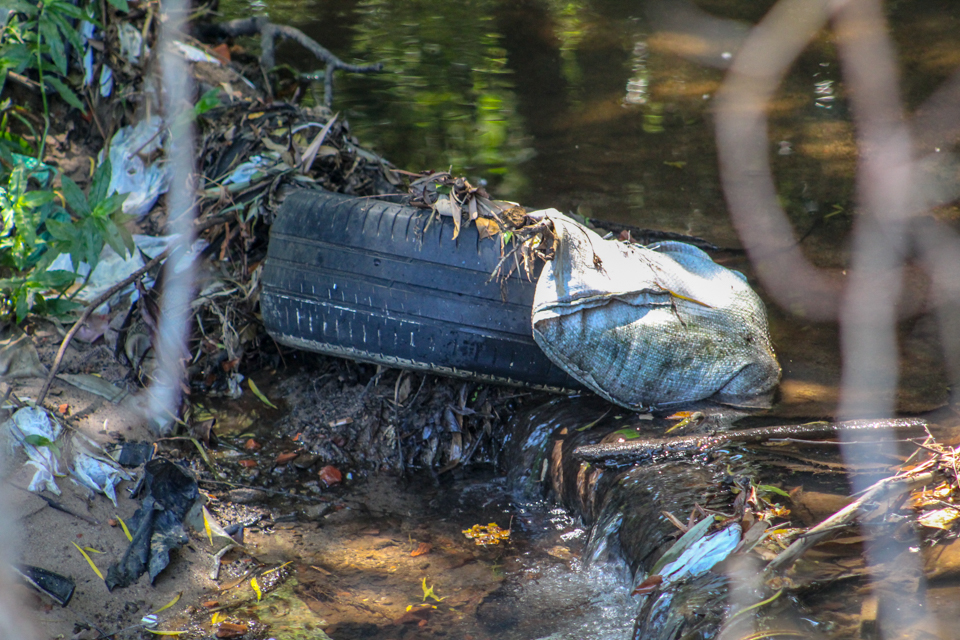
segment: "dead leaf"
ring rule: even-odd
[[[299,454],[299,452],[283,452],[276,457],[275,464],[279,466],[285,465],[296,458]]]
[[[301,163],[301,172],[305,172],[309,171],[320,149],[322,144],[335,121],[336,121],[339,114],[335,114],[326,124],[303,153],[303,157]]]
[[[251,438],[246,441],[244,445],[244,449],[251,451],[256,451],[260,450],[262,445],[255,440]]]
[[[480,240],[495,237],[500,232],[500,228],[498,224],[495,220],[488,218],[476,218],[476,224]]]
[[[416,557],[427,554],[431,551],[433,547],[430,543],[420,542],[417,548],[410,553],[411,557]]]
[[[656,590],[663,581],[663,577],[660,575],[653,575],[648,577],[643,581],[632,591],[631,595],[647,595]]]
[[[954,521],[960,516],[960,510],[953,507],[947,507],[940,509],[924,513],[918,519],[918,523],[926,527],[947,530],[951,529]]]
[[[31,338],[15,325],[9,325],[5,328],[0,330],[0,378],[7,380],[19,378],[43,377],[47,375],[46,369],[40,363],[37,351]]]
[[[342,474],[337,468],[331,465],[326,465],[319,472],[319,476],[326,486],[329,487],[342,483]]]

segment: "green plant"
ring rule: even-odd
[[[38,159],[42,159],[45,140],[49,127],[49,107],[47,101],[47,89],[53,89],[70,105],[83,111],[83,104],[75,93],[64,81],[68,72],[67,43],[77,50],[83,49],[84,43],[77,29],[70,24],[70,20],[87,20],[95,23],[93,16],[85,13],[81,8],[63,0],[42,0],[36,4],[21,0],[11,0],[9,7],[13,13],[0,38],[0,72],[4,79],[9,72],[22,73],[29,69],[36,71],[41,89],[40,93],[43,103],[44,131],[39,143]],[[46,62],[47,58],[52,62],[52,66]]]
[[[108,243],[119,255],[126,255],[134,250],[133,238],[124,225],[130,218],[121,211],[125,194],[108,195],[111,170],[109,160],[100,164],[94,174],[89,194],[85,194],[68,176],[61,176],[61,192],[50,189],[52,170],[33,159],[11,154],[0,154],[0,163],[10,167],[4,186],[0,186],[0,266],[13,275],[0,280],[0,316],[14,315],[20,323],[30,311],[52,315],[63,315],[77,306],[64,292],[78,279],[77,267],[83,262],[90,266],[90,273],[96,267],[104,245]],[[60,254],[69,254],[75,271],[47,269]],[[52,290],[56,295],[43,295]]]

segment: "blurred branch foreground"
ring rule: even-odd
[[[937,184],[929,176],[955,168],[956,157],[946,150],[953,145],[960,118],[960,72],[954,74],[909,118],[900,101],[897,61],[880,0],[782,0],[748,33],[730,65],[728,75],[717,99],[717,140],[723,187],[733,221],[766,291],[780,306],[801,310],[809,319],[840,322],[843,371],[839,419],[892,415],[898,375],[896,320],[912,313],[905,301],[904,270],[912,259],[926,272],[951,379],[957,380],[960,346],[956,311],[960,296],[960,240],[955,230],[926,214],[931,207],[954,200],[958,186]],[[841,279],[816,268],[803,255],[777,196],[770,164],[766,109],[787,71],[819,30],[832,29],[850,101],[859,152],[856,188],[858,209],[852,237],[851,263]],[[897,606],[880,606],[878,623],[884,637],[902,637],[905,626],[921,627],[939,637],[936,620],[923,620],[923,587],[915,593],[899,593]],[[741,571],[734,579],[735,610],[761,600],[757,578]],[[886,560],[884,541],[867,541],[867,558],[875,566]],[[853,479],[855,493],[867,489],[864,479]],[[845,449],[847,463],[857,464],[852,446]],[[910,566],[899,566],[904,573],[912,573]]]

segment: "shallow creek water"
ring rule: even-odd
[[[724,72],[681,56],[688,42],[660,3],[648,2],[404,2],[385,0],[288,1],[260,0],[247,4],[233,0],[220,4],[227,18],[258,12],[299,27],[347,61],[385,61],[388,71],[378,75],[338,77],[334,108],[348,119],[356,136],[404,170],[452,169],[530,207],[553,207],[587,216],[700,236],[728,250],[717,255],[718,261],[749,273],[720,191],[710,109]],[[630,638],[645,601],[628,595],[634,571],[649,569],[647,560],[672,531],[659,515],[665,509],[684,519],[695,502],[727,499],[723,480],[741,471],[777,485],[827,495],[849,492],[838,456],[823,449],[759,454],[734,450],[684,463],[667,462],[585,483],[556,472],[551,491],[535,485],[544,463],[534,444],[547,444],[555,431],[573,431],[593,421],[601,433],[662,428],[584,400],[565,400],[531,411],[506,446],[507,479],[484,467],[434,485],[428,480],[371,479],[360,484],[344,509],[321,515],[306,527],[251,532],[257,545],[277,551],[277,561],[296,558],[296,625],[317,625],[335,639],[413,637],[487,638]],[[786,77],[771,108],[770,151],[780,197],[807,257],[823,268],[842,270],[848,258],[846,242],[853,218],[856,147],[831,34],[822,32]],[[803,309],[770,308],[771,329],[785,374],[777,406],[763,418],[768,423],[834,415],[841,367],[836,326],[804,320]],[[908,109],[916,107],[960,62],[960,5],[946,1],[888,3],[886,8],[903,66],[903,90]],[[947,410],[948,386],[935,323],[921,314],[900,325],[901,383],[896,402],[899,411],[928,415],[945,439],[955,436],[956,416]],[[817,621],[804,628],[831,637],[850,637],[860,613],[863,588],[835,586],[796,605]],[[773,3],[735,1],[699,2],[714,14],[754,24]],[[459,531],[488,521],[513,529],[509,545],[476,548]],[[949,628],[957,591],[951,584],[935,584],[925,600]],[[314,71],[294,45],[284,45],[280,58],[304,72]],[[673,3],[675,15],[696,15],[693,3]],[[423,577],[442,600],[424,599]],[[433,546],[427,555],[410,556],[422,541]],[[949,206],[936,215],[955,220],[957,210]],[[959,637],[942,629],[928,637]],[[574,513],[557,509],[558,498]]]

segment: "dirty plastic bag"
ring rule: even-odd
[[[537,283],[532,316],[533,338],[546,354],[564,370],[610,402],[635,410],[713,399],[726,404],[751,407],[768,405],[781,373],[770,341],[764,306],[741,274],[716,264],[701,249],[678,242],[664,242],[646,247],[605,239],[552,209],[544,213],[553,224],[557,240],[555,257],[546,263]]]
[[[128,194],[122,205],[124,213],[140,218],[149,213],[159,196],[168,191],[169,173],[161,158],[147,165],[142,158],[149,157],[163,147],[163,119],[156,114],[135,124],[121,128],[112,138],[109,148],[109,156],[112,172],[110,184],[110,193]]]

